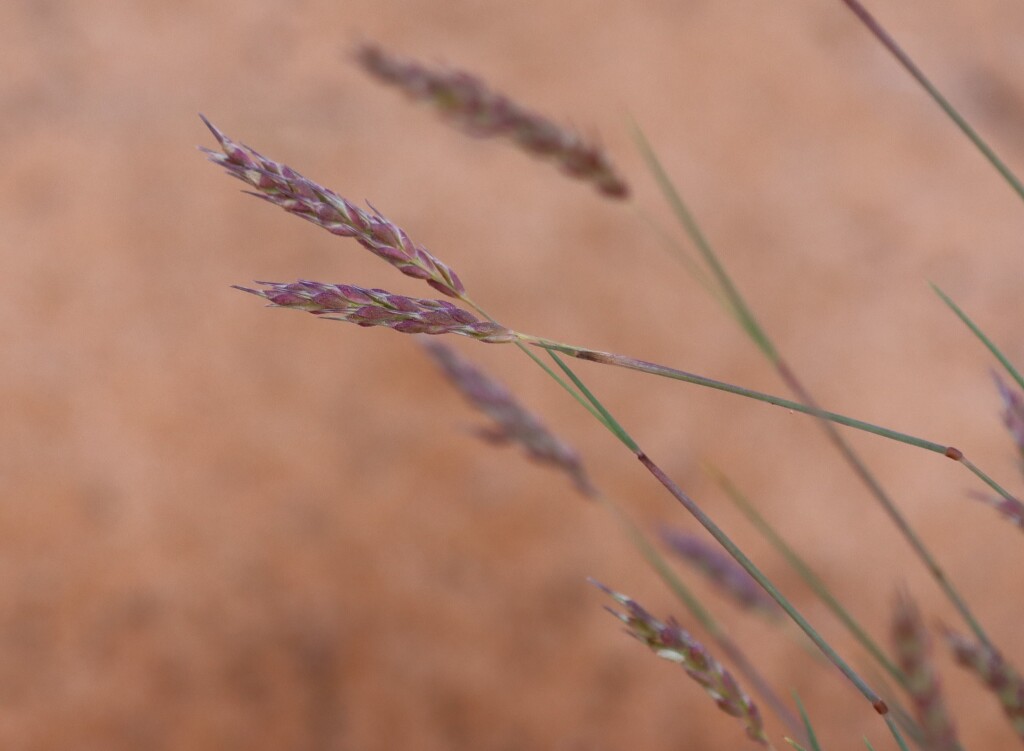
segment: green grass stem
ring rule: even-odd
[[[862,420],[808,406],[801,402],[746,388],[667,366],[622,355],[596,350],[519,333],[518,335],[523,342],[545,349],[562,353],[578,359],[624,368],[688,383],[741,396],[797,412],[817,417],[858,430],[869,433],[945,456],[956,450],[944,444],[921,438]]]
[[[894,502],[858,455],[842,436],[795,374],[759,325],[705,236],[700,229],[650,143],[639,127],[634,127],[637,144],[644,156],[669,205],[673,208],[681,225],[707,262],[711,272],[726,296],[729,310],[738,318],[743,329],[774,366],[785,384],[818,420],[829,439],[876,499],[978,639],[991,648],[991,642],[963,598]],[[959,460],[964,455],[957,449],[948,446],[944,453],[951,458]]]
[[[723,547],[766,591],[787,613],[825,655],[855,686],[879,714],[887,714],[887,707],[878,695],[835,651],[773,584],[731,540],[703,510],[696,502],[692,499],[642,451],[637,457],[648,470],[697,520]]]
[[[883,718],[897,743],[901,751],[910,751],[899,729],[898,724],[892,715],[887,715]]]
[[[810,747],[810,751],[822,751],[821,747],[818,741],[811,722],[801,699],[798,693],[794,691],[793,696],[806,732],[807,737],[807,741]]]
[[[1024,389],[1024,378],[1009,360],[995,344],[967,314],[963,311],[961,307],[940,288],[935,284],[931,283],[932,289],[942,300],[979,340],[999,362],[1010,376],[1014,379],[1020,388]]]
[[[707,470],[732,502],[759,532],[776,550],[807,585],[846,628],[854,638],[886,673],[901,686],[906,686],[906,676],[890,659],[859,623],[832,594],[827,585],[757,510],[749,500],[726,475],[716,468],[708,466]]]
[[[869,31],[896,59],[900,64],[918,83],[998,172],[1015,193],[1024,201],[1024,186],[1016,176],[996,153],[927,77],[895,40],[867,10],[859,0],[841,0],[854,14]]]
[[[822,652],[851,682],[872,705],[877,712],[884,715],[888,711],[884,702],[870,686],[854,671],[758,568],[732,541],[718,525],[647,455],[593,394],[562,360],[552,353],[557,363],[580,391],[606,419],[603,423],[626,445],[630,447],[641,463],[766,591],[800,627]]]

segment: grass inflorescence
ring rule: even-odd
[[[531,155],[552,161],[568,176],[593,183],[601,194],[615,200],[629,197],[629,187],[613,166],[605,150],[597,143],[587,140],[581,134],[527,108],[508,97],[493,90],[478,77],[466,72],[439,66],[427,66],[415,61],[404,59],[375,44],[365,43],[356,50],[355,59],[367,73],[384,83],[398,88],[414,100],[426,103],[438,111],[447,121],[467,134],[479,138],[505,138]]]

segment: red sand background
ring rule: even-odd
[[[602,510],[576,497],[562,476],[473,439],[474,417],[408,339],[264,308],[229,284],[304,277],[424,292],[358,247],[247,197],[194,149],[213,142],[196,115],[201,110],[231,135],[358,200],[367,199],[457,269],[477,299],[510,325],[534,333],[659,361],[780,394],[783,386],[736,328],[666,254],[633,207],[670,222],[625,128],[629,114],[641,121],[736,278],[792,363],[828,407],[959,447],[1013,488],[1021,487],[988,372],[992,361],[927,288],[931,279],[951,293],[1020,364],[1024,206],[839,3],[689,2],[291,2],[68,3],[21,0],[0,4],[0,245],[3,263],[0,480],[0,746],[6,749],[718,749],[746,747],[740,729],[677,670],[623,636],[584,577],[595,576],[663,614],[679,611]],[[878,509],[805,418],[729,396],[590,365],[579,370],[654,458],[709,509],[857,665],[866,660],[768,547],[738,518],[700,468],[704,460],[727,469],[883,641],[892,593],[904,584],[918,594],[929,618],[959,623]],[[525,103],[600,136],[636,186],[635,205],[614,205],[502,144],[469,141],[353,69],[343,55],[358,38],[374,39],[400,53],[470,68]],[[948,460],[861,434],[852,437],[1011,658],[1022,664],[1020,576],[1024,553],[1019,532],[964,495],[979,484]],[[1008,160],[1024,168],[1024,11],[1018,2],[913,0],[880,10],[882,20]],[[500,376],[583,452],[596,480],[645,523],[693,524],[619,446],[514,349],[459,341],[460,349]],[[862,733],[887,749],[884,727],[858,695],[787,634],[744,618],[710,593],[708,602],[783,692],[800,691],[830,748],[859,748]],[[997,749],[1014,743],[993,701],[941,655],[968,747]]]

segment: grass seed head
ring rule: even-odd
[[[470,404],[487,415],[492,421],[493,427],[479,431],[480,436],[495,443],[515,442],[521,444],[532,459],[560,468],[571,477],[578,491],[589,498],[598,493],[587,476],[578,453],[552,433],[539,419],[520,404],[509,389],[461,356],[452,348],[438,341],[424,341],[424,346],[448,379]]]
[[[380,289],[370,289],[344,284],[330,284],[302,280],[292,283],[256,282],[266,287],[260,290],[236,286],[240,290],[256,295],[268,301],[271,306],[302,310],[327,319],[346,321],[364,327],[379,326],[410,334],[454,334],[492,343],[510,342],[516,339],[515,333],[498,324],[480,320],[472,314],[448,301],[408,297],[391,293]]]
[[[723,592],[742,607],[761,611],[773,617],[780,617],[782,612],[778,605],[750,575],[730,556],[723,551],[721,547],[707,543],[696,535],[666,527],[661,530],[662,540],[669,550],[701,571]]]
[[[211,161],[225,168],[227,173],[254,188],[253,194],[336,235],[354,238],[363,246],[407,275],[425,281],[437,291],[451,297],[460,298],[466,291],[457,274],[420,245],[413,242],[405,232],[374,209],[366,212],[334,192],[308,179],[289,167],[265,157],[258,152],[231,139],[200,115],[219,143],[221,152],[200,147]]]
[[[943,636],[959,664],[974,673],[997,697],[1014,730],[1020,738],[1024,739],[1024,678],[996,651],[967,637],[945,629]]]
[[[603,148],[584,139],[581,135],[521,106],[507,97],[492,90],[479,78],[461,71],[430,67],[392,55],[375,44],[363,44],[356,50],[355,59],[366,72],[380,81],[401,89],[412,99],[430,104],[450,123],[469,135],[482,138],[502,137],[512,141],[531,155],[553,161],[569,176],[593,183],[600,193],[610,198],[623,199],[629,196],[629,187],[615,170]]]
[[[628,633],[646,645],[657,655],[682,666],[689,676],[702,686],[724,712],[742,720],[748,737],[766,747],[770,746],[759,710],[752,700],[739,686],[729,671],[715,659],[705,647],[674,620],[663,622],[655,618],[634,600],[594,580],[590,580],[594,585],[607,594],[624,608],[624,613],[610,608],[609,612],[625,624]]]
[[[937,671],[932,660],[931,640],[917,607],[907,593],[900,593],[895,600],[891,630],[894,652],[900,668],[906,676],[906,689],[913,705],[915,718],[923,734],[923,747],[929,751],[955,751],[960,748],[954,724],[944,700]]]

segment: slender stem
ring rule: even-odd
[[[836,423],[877,435],[943,455],[948,455],[950,448],[946,445],[913,436],[843,415],[813,408],[799,402],[745,388],[666,366],[625,356],[552,341],[524,334],[519,334],[521,340],[532,345],[566,354],[575,358],[620,367],[669,378],[750,398],[797,412],[817,416]]]
[[[821,418],[820,422],[830,440],[862,481],[879,501],[893,523],[908,542],[979,640],[987,646],[992,646],[984,630],[936,560],[898,509],[892,499],[858,456],[834,427],[833,423],[842,424],[942,454],[960,462],[1000,493],[1005,494],[1004,490],[964,458],[963,453],[957,449],[876,426],[822,410],[781,358],[775,364],[782,378],[802,401],[792,401],[734,386],[663,366],[610,353],[595,351],[520,334],[520,339],[524,342],[586,360],[619,366],[738,394]]]
[[[645,223],[658,238],[672,257],[679,261],[685,266],[686,270],[708,293],[722,304],[726,304],[726,298],[705,271],[691,255],[687,253],[678,241],[652,217],[647,214],[637,207],[636,212],[641,221]]]
[[[902,735],[894,718],[887,714],[883,719],[884,719],[889,728],[901,751],[910,751]]]
[[[710,243],[707,239],[667,173],[640,127],[634,121],[633,126],[634,137],[663,194],[688,235],[694,243],[717,283],[726,302],[726,309],[732,313],[746,333],[773,363],[778,359],[778,354],[719,260]]]
[[[904,68],[921,86],[999,173],[1019,197],[1024,199],[1024,186],[994,151],[980,136],[931,82],[907,54],[858,0],[840,0],[848,7],[870,32],[896,59]]]
[[[667,563],[645,536],[610,498],[601,493],[598,497],[611,512],[649,564],[714,639],[722,651],[726,655],[788,728],[797,735],[801,734],[800,725],[770,685],[748,659],[743,651],[731,640],[720,626],[674,573]],[[537,359],[524,344],[519,343],[520,347],[550,375],[560,382],[565,389],[582,401],[581,394],[587,398],[584,405],[607,429],[615,435],[635,454],[642,453],[640,448],[575,373],[554,352],[548,351],[556,363],[571,380],[578,391],[571,388],[545,364]]]
[[[516,345],[531,359],[559,384],[565,390],[597,419],[603,422],[603,416],[584,398],[563,380],[559,375],[537,356],[527,347],[520,342],[516,342]]]
[[[642,533],[611,500],[602,493],[598,496],[625,530],[633,543],[660,577],[715,640],[719,647],[788,728],[796,735],[802,735],[800,725],[770,685],[748,659],[743,651],[731,639],[675,574],[664,559]],[[554,379],[636,455],[643,454],[639,446],[582,381],[554,351],[548,350],[549,354],[565,375],[569,377],[575,387],[571,387],[553,370],[533,354],[523,341],[516,341],[517,346]],[[491,321],[495,319],[463,293],[461,299]]]
[[[1010,361],[972,319],[941,289],[932,282],[931,287],[935,292],[954,313],[970,330],[1000,363],[1021,388],[1024,389],[1024,378]]]
[[[595,408],[601,416],[603,424],[635,455],[641,451],[639,446],[588,388],[557,354],[549,351],[549,355],[554,359],[557,364]]]
[[[602,422],[604,418],[592,405],[589,400],[584,398],[568,384],[560,376],[538,357],[520,340],[514,342],[517,347],[561,386],[575,400],[591,413],[594,418]],[[467,294],[461,293],[460,299],[490,321],[497,323],[497,321],[478,305],[467,295]]]
[[[902,534],[978,639],[988,647],[993,648],[984,630],[936,560],[899,510],[892,499],[859,457],[842,437],[830,421],[818,420],[830,440],[862,481],[877,498],[892,522]],[[816,411],[820,412],[813,398],[785,363],[780,361],[777,368],[782,377],[799,399]],[[962,453],[954,449],[957,454],[951,458],[962,459]]]
[[[653,149],[640,129],[635,127],[636,139],[663,193],[684,229],[700,252],[729,303],[727,307],[739,320],[742,327],[755,344],[775,367],[780,376],[797,398],[816,416],[831,441],[876,498],[980,641],[987,646],[992,645],[960,595],[947,578],[935,559],[914,532],[893,501],[828,418],[785,362],[766,333],[759,325],[676,189]],[[948,457],[960,461],[963,457],[962,451],[952,447],[947,447],[941,452]]]
[[[809,745],[812,751],[822,751],[818,741],[809,717],[803,704],[798,694],[794,690],[794,698],[805,727]]]
[[[734,504],[755,527],[783,557],[812,590],[843,624],[851,634],[882,668],[901,686],[907,686],[907,677],[885,654],[859,623],[842,605],[833,595],[825,583],[799,555],[778,533],[738,488],[720,471],[713,467],[708,467],[709,472]]]
[[[1009,500],[1013,500],[1017,497],[1012,495],[1008,491],[964,456],[961,456],[956,459],[978,477],[997,493],[1005,499]]]
[[[802,616],[771,582],[696,503],[691,499],[654,463],[564,362],[556,358],[557,363],[586,397],[592,401],[594,407],[604,415],[606,426],[618,428],[616,434],[625,445],[629,446],[640,462],[712,535],[726,550],[765,590],[799,626],[822,652],[854,685],[872,704],[873,708],[882,715],[888,711],[886,704],[832,648]]]
[[[880,687],[882,693],[890,707],[890,712],[904,734],[910,738],[918,748],[924,748],[924,739],[923,732],[910,712],[901,702],[893,686],[887,684],[884,678],[870,670],[871,680]],[[954,747],[955,751],[964,751],[958,742]]]
[[[825,655],[857,688],[879,714],[885,715],[888,711],[886,704],[867,684],[831,647],[747,557],[699,506],[642,451],[636,455],[639,461],[729,553],[779,604]]]
[[[955,447],[921,438],[819,408],[812,405],[749,389],[666,366],[622,355],[595,350],[518,333],[519,341],[552,351],[557,351],[575,358],[603,364],[616,366],[677,380],[742,396],[804,414],[815,416],[823,420],[873,434],[942,455],[959,463],[1005,499],[1016,498],[965,456],[962,451]],[[775,364],[776,368],[783,367],[780,361]]]
[[[558,356],[558,351],[579,358],[581,350],[527,335],[518,334],[520,342],[544,347],[582,395],[587,399],[599,415],[600,422],[634,453],[643,466],[698,520],[727,551],[765,590],[797,624],[822,652],[855,686],[879,714],[885,715],[888,711],[886,704],[816,631],[769,580],[696,503],[691,499],[657,466],[571,369]],[[466,302],[486,316],[486,312],[464,297]]]
[[[767,681],[748,659],[743,651],[727,634],[676,575],[643,533],[610,498],[599,492],[598,497],[611,512],[637,549],[664,582],[712,637],[723,653],[738,669],[791,732],[802,737],[802,730],[799,722]],[[600,422],[635,454],[642,453],[639,447],[588,388],[554,351],[548,350],[549,355],[572,382],[575,388],[568,384],[521,341],[516,340],[516,345],[592,414]],[[468,296],[462,294],[463,301],[489,320],[495,320]]]

